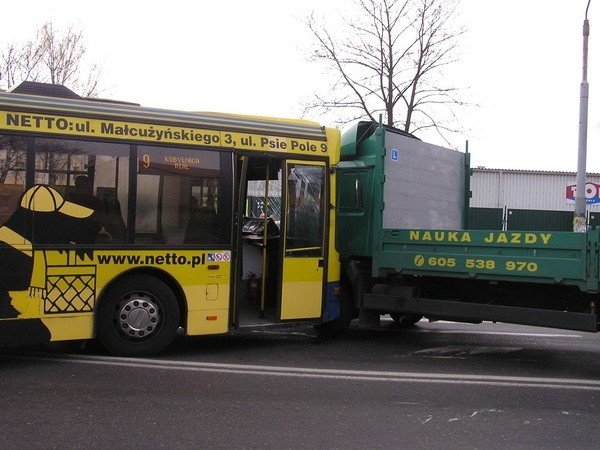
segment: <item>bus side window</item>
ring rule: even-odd
[[[35,168],[33,184],[39,186],[46,186],[65,200],[93,211],[87,221],[82,221],[77,225],[68,225],[73,229],[67,230],[67,225],[61,225],[67,218],[67,214],[62,211],[54,215],[40,215],[34,231],[33,242],[61,245],[72,242],[82,245],[96,243],[120,243],[125,241],[124,218],[121,213],[122,203],[127,210],[129,145],[122,144],[82,141],[72,139],[34,138],[35,148],[35,160],[28,163]],[[67,234],[72,232],[72,238],[60,236],[56,233],[48,233],[47,230],[54,227],[66,230]],[[39,193],[34,199],[38,203],[44,200]],[[47,223],[45,226],[40,225],[42,216]],[[37,203],[36,208],[48,208]]]
[[[218,218],[217,213],[213,207],[209,206],[196,207],[191,213],[185,232],[184,243],[188,244],[203,244],[218,243]]]
[[[119,243],[125,243],[127,234],[126,231],[126,227],[121,210],[119,199],[109,198],[100,200],[100,216],[102,227],[100,238],[104,241]]]

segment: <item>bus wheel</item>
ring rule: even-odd
[[[391,313],[390,312],[389,316],[393,319],[395,323],[401,326],[410,326],[414,325],[421,320],[424,316],[413,314]]]
[[[98,340],[108,351],[118,356],[149,356],[157,354],[163,350],[171,343],[178,329],[180,313],[178,303],[172,290],[164,283],[148,275],[135,275],[119,280],[104,295],[98,307],[96,323]]]

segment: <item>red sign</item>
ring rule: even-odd
[[[600,184],[596,183],[588,182],[585,186],[585,193],[586,203],[589,204],[600,203]],[[575,201],[576,191],[576,184],[570,184],[566,186],[566,199]]]

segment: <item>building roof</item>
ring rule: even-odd
[[[542,170],[520,169],[512,169],[490,168],[483,167],[473,167],[472,170],[473,172],[490,173],[501,173],[522,174],[545,175],[559,175],[576,176],[576,172],[570,171],[554,171]],[[600,176],[600,173],[587,172],[586,176]]]

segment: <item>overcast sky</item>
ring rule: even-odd
[[[83,30],[89,58],[101,67],[104,96],[162,108],[225,112],[295,118],[300,116],[303,102],[316,90],[323,88],[323,77],[318,68],[307,61],[307,53],[312,41],[303,21],[313,10],[317,16],[337,17],[352,15],[352,0],[224,0],[220,2],[171,0],[167,2],[108,0],[92,3],[84,1],[30,0],[26,2],[10,2],[3,5],[3,23],[0,29],[0,46],[33,38],[37,29],[49,19],[61,30],[71,25]],[[478,105],[460,112],[458,117],[465,133],[453,138],[453,145],[463,150],[468,139],[473,165],[492,168],[576,171],[577,163],[580,83],[582,79],[582,27],[587,0],[462,0],[457,19],[468,30],[459,43],[461,63],[444,74],[454,85],[469,87],[463,98]],[[600,173],[600,0],[592,0],[588,17],[591,29],[588,79],[590,86],[587,171]],[[432,141],[432,136],[419,136]]]

